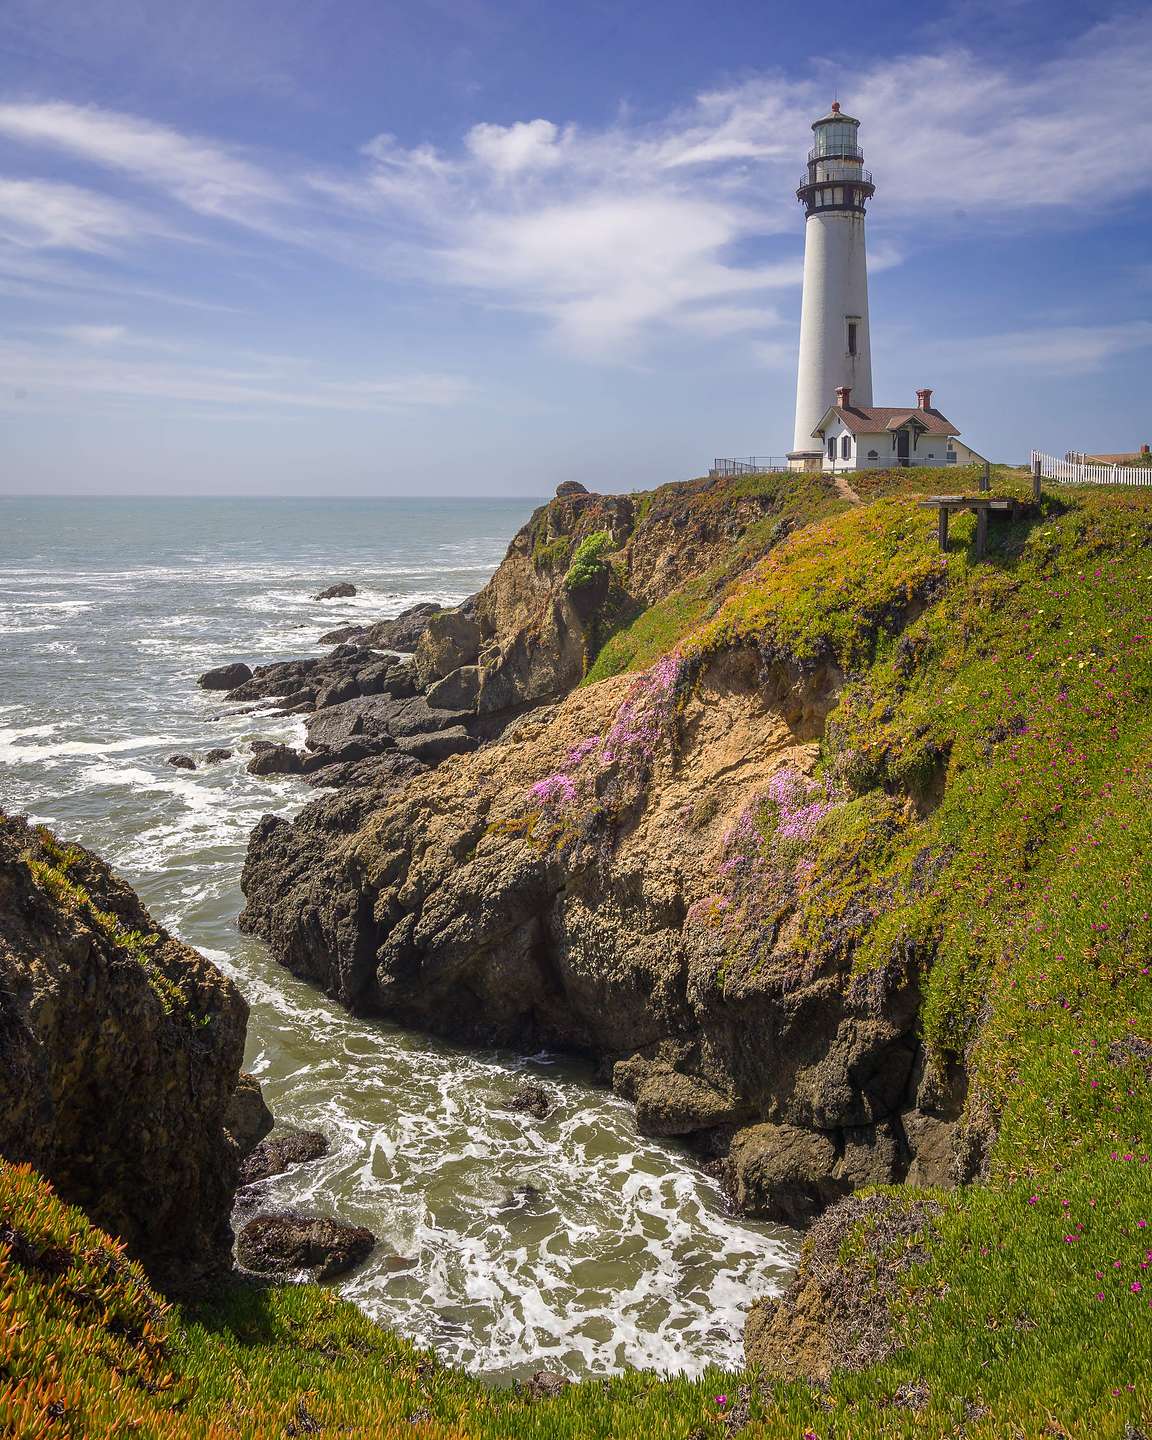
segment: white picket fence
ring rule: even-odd
[[[1068,458],[1060,460],[1037,451],[1031,451],[1031,467],[1034,474],[1037,463],[1044,478],[1063,484],[1152,485],[1152,466],[1120,466],[1111,464],[1089,463],[1084,457]]]

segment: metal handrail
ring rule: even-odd
[[[820,188],[828,185],[839,184],[858,184],[873,185],[873,179],[872,172],[862,169],[840,176],[823,176],[814,179],[807,173],[803,176],[798,188],[802,189],[811,188]]]
[[[845,158],[849,159],[862,160],[864,151],[859,147],[842,148],[836,151],[821,152],[817,146],[808,152],[808,161],[812,162],[827,159],[840,159]]]
[[[736,458],[715,458],[709,473],[710,477],[728,477],[787,471],[788,467],[786,457],[780,456],[760,457],[753,456]]]

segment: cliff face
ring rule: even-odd
[[[161,1286],[183,1286],[230,1265],[230,1214],[238,1163],[237,1148],[223,1128],[242,1058],[247,1008],[235,987],[206,960],[155,925],[135,894],[89,851],[60,844],[47,832],[0,813],[0,1154],[12,1162],[29,1162],[106,1230],[122,1238]]]
[[[493,714],[558,698],[579,682],[607,639],[688,580],[716,572],[717,587],[770,537],[781,538],[798,510],[794,489],[782,482],[766,486],[703,480],[669,485],[643,496],[561,495],[539,510],[514,538],[498,571],[465,612],[449,612],[432,619],[416,653],[417,669],[426,686],[467,668],[480,714]],[[818,477],[805,482],[804,509],[809,515],[836,504],[834,492]]]

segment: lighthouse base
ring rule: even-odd
[[[818,471],[822,469],[823,455],[823,450],[815,450],[811,451],[799,451],[789,452],[786,457],[788,469],[792,471],[802,472],[807,471]]]

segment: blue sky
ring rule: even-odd
[[[1125,450],[1152,438],[1152,159],[1145,92],[1152,67],[1152,8],[989,0],[815,10],[781,3],[585,0],[277,0],[4,0],[0,8],[0,491],[291,494],[546,494],[563,478],[621,490],[702,473],[713,455],[784,452],[791,437],[804,220],[793,195],[815,119],[835,95],[862,121],[861,140],[878,187],[868,220],[876,403],[905,403],[925,384],[978,451],[1017,461],[1031,448]]]

